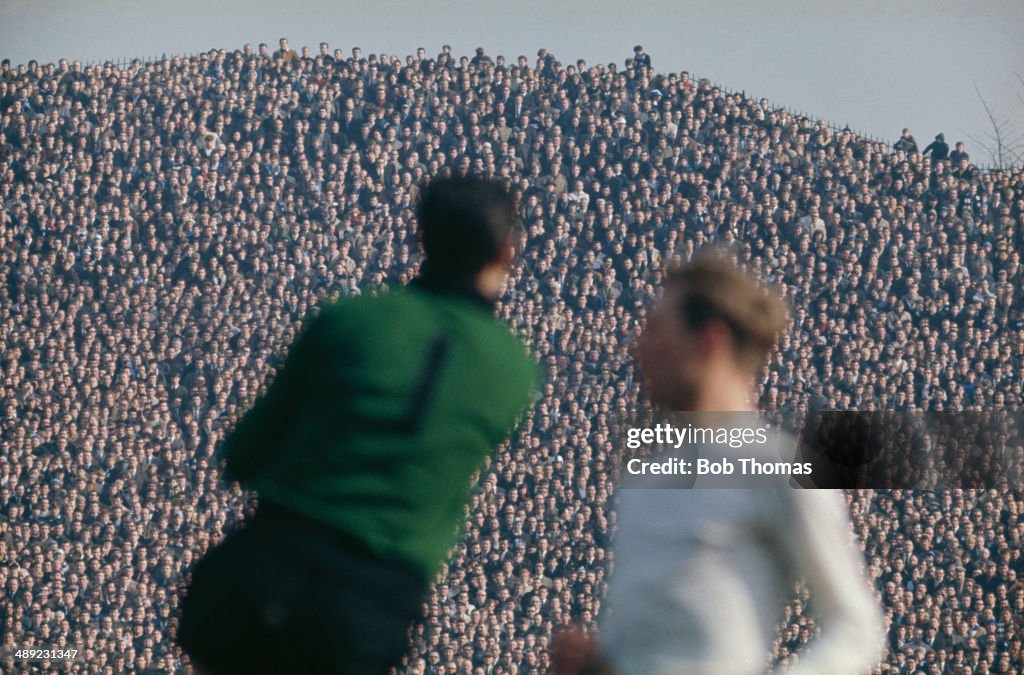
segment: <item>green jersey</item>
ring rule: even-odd
[[[416,285],[370,297],[349,298],[325,306],[298,338],[269,390],[242,419],[226,442],[228,475],[255,489],[260,497],[328,525],[363,542],[375,555],[409,561],[428,579],[438,570],[458,535],[473,475],[484,459],[505,438],[530,401],[539,371],[520,341],[497,319],[485,301],[469,294],[435,291]]]

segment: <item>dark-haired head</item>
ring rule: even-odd
[[[511,250],[516,223],[513,198],[501,183],[473,176],[463,177],[436,177],[424,190],[417,211],[421,240],[426,254],[423,276],[434,283],[452,286],[478,286],[478,277],[490,268],[506,266],[511,262]]]

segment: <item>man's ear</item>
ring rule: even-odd
[[[702,358],[708,360],[720,354],[732,354],[733,340],[731,331],[723,321],[716,319],[709,319],[698,331],[698,349]]]
[[[502,262],[510,265],[514,260],[517,254],[517,249],[515,243],[510,241],[506,246],[502,247]]]
[[[507,242],[503,245],[500,248],[494,262],[505,268],[511,268],[517,255],[517,249],[515,236],[509,238]]]

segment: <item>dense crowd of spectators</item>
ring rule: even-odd
[[[633,407],[638,392],[628,348],[659,285],[662,266],[709,242],[731,242],[739,260],[784,287],[795,309],[792,326],[762,373],[764,409],[1018,409],[1024,395],[1021,246],[1024,223],[1024,174],[978,172],[964,152],[954,160],[885,146],[672,72],[656,72],[641,49],[624,66],[561,62],[543,49],[535,59],[424,53],[406,57],[287,47],[274,51],[264,45],[130,65],[32,64],[0,67],[0,622],[6,671],[15,648],[78,648],[71,673],[167,672],[183,665],[172,640],[180,596],[191,565],[253,508],[251,496],[220,480],[218,446],[235,419],[252,403],[306,316],[324,297],[373,292],[408,281],[419,266],[412,209],[422,181],[442,171],[501,176],[518,196],[524,228],[521,260],[497,312],[530,342],[547,376],[530,416],[482,473],[467,515],[465,537],[427,601],[401,673],[542,673],[551,632],[572,621],[594,626],[612,565],[609,412]],[[933,493],[865,490],[847,493],[853,528],[886,614],[891,646],[880,673],[1009,673],[1024,670],[1023,493],[1014,488]],[[781,673],[815,635],[813,596],[797,585],[766,663]]]

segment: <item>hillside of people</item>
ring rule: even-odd
[[[406,57],[329,48],[273,51],[265,45],[127,64],[33,63],[0,67],[0,631],[7,673],[13,648],[77,647],[75,664],[33,663],[47,673],[178,673],[186,663],[173,641],[182,590],[194,563],[255,507],[252,495],[221,479],[221,441],[273,375],[305,319],[324,298],[383,292],[415,277],[420,259],[414,210],[421,184],[438,174],[471,173],[502,178],[516,196],[523,227],[518,264],[497,311],[530,344],[546,377],[530,413],[481,474],[466,516],[464,537],[423,608],[400,673],[498,675],[545,673],[552,633],[572,623],[595,629],[613,560],[610,412],[634,409],[639,392],[629,348],[661,283],[663,267],[709,243],[728,244],[741,264],[785,289],[794,316],[759,382],[763,410],[1018,410],[1024,400],[1024,267],[1024,171],[980,171],[961,147],[952,154],[872,141],[636,58],[623,65],[563,61],[543,49],[534,57],[428,55],[423,48]],[[1024,673],[1024,491],[1014,490],[846,491],[854,536],[885,612],[889,648],[877,673]],[[770,672],[786,672],[817,632],[813,596],[798,584],[764,661]]]

